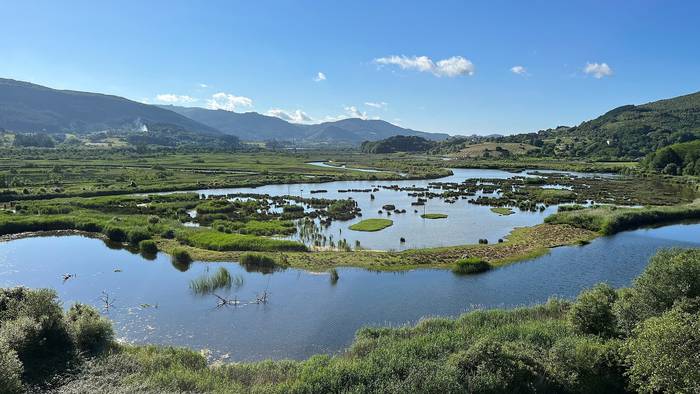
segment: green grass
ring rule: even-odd
[[[612,206],[603,206],[555,213],[545,219],[545,223],[556,224],[568,224],[609,235],[622,231],[635,229],[640,227],[668,222],[700,218],[700,200],[690,204],[675,206],[663,207],[623,208]]]
[[[495,213],[505,216],[510,215],[515,213],[511,208],[499,207],[492,207],[490,210]]]
[[[235,277],[232,277],[228,270],[223,267],[219,267],[214,273],[210,274],[206,273],[190,281],[190,288],[194,294],[201,295],[210,294],[221,289],[229,289],[233,286],[240,287],[243,283],[243,277],[239,275]]]
[[[197,229],[186,232],[183,237],[186,242],[191,245],[200,248],[218,251],[306,251],[307,249],[305,245],[301,243],[292,241],[275,239],[249,235],[221,233],[217,231],[205,229]]]
[[[454,265],[453,272],[460,274],[472,274],[484,272],[490,270],[491,266],[485,261],[480,258],[472,257],[457,260]]]
[[[422,213],[421,218],[428,219],[443,219],[448,217],[449,216],[445,214],[435,213],[426,213],[428,214],[423,214]]]
[[[358,231],[373,232],[382,230],[393,225],[393,221],[388,219],[366,219],[354,224],[349,227],[350,230]]]

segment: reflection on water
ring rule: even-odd
[[[597,239],[587,246],[556,248],[548,255],[474,276],[457,276],[446,270],[417,270],[400,273],[379,273],[350,268],[337,269],[339,279],[334,284],[327,273],[317,274],[289,269],[266,275],[247,271],[235,263],[195,263],[183,265],[172,263],[168,256],[161,254],[151,261],[125,250],[107,249],[102,241],[78,236],[30,238],[0,243],[0,286],[50,287],[57,290],[66,307],[78,301],[101,307],[103,293],[108,294],[113,305],[108,316],[114,320],[118,336],[137,343],[154,343],[212,349],[216,357],[228,356],[232,360],[256,360],[268,358],[304,358],[319,352],[337,352],[350,344],[356,330],[365,325],[396,325],[415,322],[422,317],[441,315],[453,316],[475,308],[510,307],[543,302],[552,296],[573,297],[582,289],[604,280],[614,286],[626,286],[642,271],[648,259],[658,248],[675,246],[700,247],[700,224],[689,224],[634,231]],[[233,278],[241,276],[240,286],[218,289],[216,293],[224,299],[241,301],[238,305],[220,306],[216,295],[197,296],[189,289],[192,280],[217,271],[219,267],[226,267]],[[76,275],[64,282],[64,274]],[[256,302],[266,296],[266,302]]]

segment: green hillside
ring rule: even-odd
[[[536,132],[486,139],[494,142],[527,144],[542,148],[538,151],[533,150],[528,154],[536,156],[571,158],[583,158],[599,160],[638,160],[666,146],[692,141],[700,138],[700,92],[640,105],[628,105],[616,108],[595,119],[584,122],[574,127],[561,126]],[[446,153],[460,149],[451,149],[447,140],[440,148]]]

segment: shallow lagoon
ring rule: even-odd
[[[338,352],[351,343],[355,331],[365,325],[397,325],[415,322],[423,316],[454,316],[475,308],[512,307],[543,302],[552,296],[573,297],[582,289],[599,282],[607,282],[616,287],[628,285],[643,269],[648,259],[657,249],[667,247],[700,247],[700,224],[680,224],[654,229],[644,229],[596,239],[590,245],[556,248],[548,255],[474,276],[457,276],[446,270],[423,269],[400,273],[379,273],[353,268],[338,269],[341,279],[334,285],[327,274],[317,274],[291,269],[266,275],[246,272],[236,263],[194,263],[184,272],[174,267],[167,255],[159,254],[155,260],[148,260],[124,250],[108,249],[102,241],[78,236],[28,238],[0,243],[0,286],[54,287],[66,306],[78,301],[102,307],[100,296],[105,290],[115,302],[107,313],[114,321],[118,336],[132,342],[187,346],[197,349],[212,349],[213,359],[256,360],[268,358],[304,358],[319,352]],[[244,284],[239,290],[219,293],[248,302],[265,289],[270,292],[270,303],[217,308],[215,296],[196,296],[189,289],[189,281],[208,270],[212,271],[223,265],[233,274],[243,276]],[[61,275],[67,273],[78,275],[64,283]]]
[[[467,179],[483,179],[488,178],[505,179],[517,176],[534,176],[524,172],[514,173],[500,170],[480,169],[452,169],[452,176],[431,180],[367,181],[343,181],[339,182],[279,185],[269,185],[253,188],[213,189],[199,190],[199,194],[212,195],[223,195],[235,193],[247,193],[268,194],[272,196],[291,195],[332,199],[346,199],[352,196],[362,210],[363,217],[347,221],[335,221],[322,232],[327,236],[332,236],[335,241],[345,238],[352,247],[359,241],[362,248],[380,250],[393,250],[473,244],[484,238],[493,243],[504,237],[517,227],[526,227],[542,223],[546,217],[557,210],[557,206],[551,206],[541,212],[525,212],[515,209],[515,214],[504,216],[491,212],[490,207],[468,203],[466,199],[459,199],[452,204],[437,198],[428,200],[424,206],[411,206],[411,202],[417,200],[405,191],[381,189],[381,186],[397,185],[401,187],[427,187],[432,182],[454,182],[459,183]],[[381,218],[393,219],[394,225],[378,232],[362,232],[349,230],[348,227],[364,219]],[[393,204],[398,209],[405,209],[407,213],[388,216],[385,212],[378,214],[384,204]],[[371,193],[377,198],[371,200],[370,193],[344,193],[339,190],[358,189],[370,189],[380,187],[379,191]],[[441,213],[449,215],[447,219],[433,220],[420,218],[423,213]],[[599,174],[572,173],[572,176],[598,176]],[[311,190],[327,190],[327,192],[311,194]],[[299,240],[299,235],[295,234],[287,239]],[[405,243],[399,242],[402,237],[406,239]]]

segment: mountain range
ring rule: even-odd
[[[290,123],[282,119],[253,112],[239,113],[222,110],[213,110],[196,107],[182,107],[169,105],[160,107],[180,114],[228,134],[236,136],[243,140],[282,140],[299,142],[330,143],[338,142],[352,144],[359,144],[365,140],[375,141],[397,135],[418,136],[433,140],[444,140],[450,136],[446,134],[434,133],[428,133],[400,127],[382,120],[368,120],[356,118],[350,118],[336,121],[310,125]]]
[[[434,140],[448,139],[448,134],[428,133],[400,127],[381,120],[369,120],[354,118],[309,125],[296,124],[274,117],[263,115],[255,112],[239,113],[228,111],[189,107],[149,105],[117,96],[68,90],[59,90],[26,82],[0,78],[0,129],[16,132],[72,133],[83,134],[108,130],[113,131],[142,131],[157,125],[160,131],[171,124],[174,129],[209,135],[221,134],[235,136],[245,141],[259,141],[274,140],[313,144],[348,144],[357,145],[366,140],[379,140],[395,135],[419,136]]]

